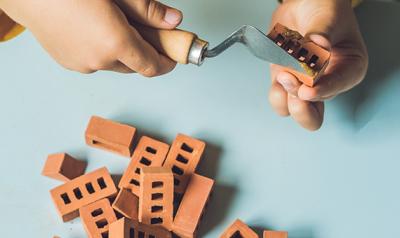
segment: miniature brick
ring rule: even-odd
[[[109,238],[171,238],[172,236],[171,232],[164,229],[165,228],[154,226],[148,225],[126,218],[122,218],[115,222],[110,225],[109,234]]]
[[[244,223],[241,220],[237,219],[234,223],[229,226],[220,237],[221,238],[258,238],[258,235],[250,228]]]
[[[173,232],[177,234],[180,238],[192,238],[196,237],[196,232],[198,228],[200,220],[203,214],[214,184],[214,180],[208,178],[197,174],[193,174],[188,185],[178,209],[174,219],[173,226]]]
[[[59,153],[57,154],[52,154],[48,156],[44,167],[42,171],[42,175],[58,180],[65,182],[80,176],[83,175],[86,168],[87,163],[83,161],[78,160],[66,153]]]
[[[293,74],[302,82],[306,85],[311,87],[315,85],[329,63],[330,53],[329,51],[319,46],[312,41],[303,37],[299,32],[291,30],[288,28],[278,23],[277,23],[267,36],[289,54],[296,59],[297,59],[306,72],[306,74],[299,72],[287,67],[279,66],[283,69]]]
[[[182,134],[178,134],[172,145],[165,161],[164,166],[170,168],[174,174],[174,178],[175,192],[179,194],[184,194],[185,190],[191,176],[195,171],[198,165],[205,148],[205,144],[204,142],[190,137]]]
[[[86,130],[85,135],[86,143],[90,146],[106,150],[120,154],[124,156],[130,157],[132,153],[133,149],[133,141],[136,129],[131,126],[115,122],[95,116],[92,116]]]
[[[141,172],[139,204],[139,222],[150,225],[159,225],[170,231],[172,230],[173,210],[173,198],[174,194],[173,175],[170,169],[162,167],[144,167]]]
[[[139,197],[140,177],[140,169],[144,167],[158,167],[162,166],[167,154],[169,149],[169,145],[151,138],[150,137],[142,136],[135,150],[130,163],[124,173],[121,179],[119,184],[119,188],[126,188]]]
[[[83,175],[55,188],[50,191],[53,201],[58,211],[64,222],[71,220],[79,216],[79,208],[99,200],[113,195],[117,193],[117,189],[106,167],[104,167],[90,173]]]
[[[109,225],[117,220],[116,215],[110,204],[110,201],[106,198],[94,202],[79,209],[80,216],[85,230],[89,238],[109,238]]]
[[[288,238],[288,232],[284,231],[267,231],[267,230],[263,232],[263,238]]]
[[[113,208],[124,216],[133,220],[138,220],[138,208],[139,198],[128,190],[129,189],[122,188],[124,189],[121,189],[112,205]]]

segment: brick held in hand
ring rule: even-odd
[[[221,238],[239,238],[237,237],[244,238],[258,238],[258,235],[249,227],[243,222],[240,220],[238,219],[226,229],[220,237]]]
[[[134,127],[109,120],[96,116],[92,116],[87,127],[85,134],[86,143],[91,146],[109,151],[114,152],[127,157],[130,157],[133,150],[133,141],[136,130]]]
[[[316,84],[322,74],[328,65],[331,53],[327,50],[318,45],[309,39],[304,38],[299,32],[290,29],[278,23],[277,23],[269,33],[268,37],[289,54],[293,57],[298,60],[299,64],[302,66],[306,73],[302,73],[295,70],[291,68],[280,66],[276,66],[282,68],[282,69],[291,73],[294,75],[302,82],[306,85],[312,87]]]
[[[185,190],[190,178],[195,171],[199,163],[205,148],[205,144],[204,142],[188,136],[179,133],[171,146],[170,150],[164,163],[164,167],[167,167],[173,170],[174,178],[175,192],[179,194],[184,194]]]
[[[144,224],[137,221],[126,218],[122,218],[115,222],[110,225],[109,234],[109,238],[142,238],[140,237],[147,238],[171,238],[172,236],[171,232],[166,230],[161,227],[149,225]]]
[[[117,196],[112,205],[112,206],[115,210],[123,215],[123,216],[133,220],[138,220],[138,207],[139,199],[136,195],[132,193],[127,189],[123,188],[119,192]]]
[[[126,188],[139,197],[140,177],[140,169],[144,167],[158,167],[162,166],[167,155],[169,149],[169,145],[165,143],[159,141],[146,136],[142,136],[134,152],[130,162],[128,166],[123,175],[119,184],[119,188]]]
[[[190,180],[179,207],[174,219],[173,226],[173,232],[177,234],[180,238],[192,238],[196,237],[196,233],[201,219],[212,190],[214,184],[214,180],[197,174],[193,174]]]
[[[52,199],[56,207],[59,214],[62,218],[64,222],[71,220],[79,216],[78,210],[82,207],[101,199],[115,195],[117,193],[117,189],[107,168],[103,167],[92,172],[81,176],[55,188],[50,191]]]
[[[288,238],[288,232],[284,231],[269,231],[267,230],[263,232],[263,238]]]
[[[150,225],[161,226],[170,231],[172,230],[173,216],[173,204],[174,194],[173,175],[170,169],[162,167],[144,167],[142,169],[140,183],[141,181],[139,201],[139,222]]]
[[[74,158],[66,153],[58,153],[56,154],[52,154],[48,156],[44,167],[42,171],[42,175],[58,180],[65,182],[80,176],[84,174],[87,164],[85,161],[81,161]]]
[[[80,216],[84,227],[87,234],[89,238],[105,238],[109,237],[109,225],[117,220],[115,213],[110,204],[110,201],[106,198],[94,202],[79,209]]]

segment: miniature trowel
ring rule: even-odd
[[[257,28],[248,25],[244,25],[234,32],[221,43],[213,48],[209,49],[209,43],[199,38],[193,33],[180,30],[156,30],[145,27],[140,27],[139,30],[145,39],[149,41],[159,50],[177,62],[184,64],[191,63],[200,66],[206,58],[216,57],[228,48],[236,43],[240,43],[247,47],[252,54],[261,59],[281,66],[286,70],[293,74],[301,81],[309,86],[313,86],[316,82],[328,63],[330,55],[330,52],[322,48],[311,41],[307,40],[298,33],[278,23],[267,36]]]

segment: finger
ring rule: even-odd
[[[305,101],[293,96],[289,95],[287,99],[288,101],[288,109],[290,114],[296,122],[297,122],[303,127],[309,130],[314,131],[320,128],[322,124],[324,115],[324,102],[311,102]]]
[[[277,114],[281,116],[289,116],[289,112],[287,102],[287,93],[279,83],[275,81],[273,81],[269,92],[269,100],[272,107]]]
[[[117,0],[117,3],[127,16],[131,19],[135,21],[155,28],[168,29],[172,29],[179,25],[182,20],[182,13],[178,10],[174,8],[165,5],[155,0]]]
[[[292,74],[288,72],[284,71],[283,67],[279,73],[278,73],[276,77],[276,81],[281,84],[286,91],[290,94],[294,96],[297,96],[297,92],[299,88],[301,85],[300,81]]]
[[[128,45],[124,51],[122,51],[120,56],[118,59],[132,70],[137,72],[143,75],[148,77],[152,77],[164,74],[171,71],[175,67],[176,63],[167,57],[163,55],[158,53],[149,43],[144,40],[141,36],[135,29],[131,27],[130,32],[131,33]]]
[[[104,70],[117,72],[122,73],[135,73],[135,71],[134,71],[124,64],[119,61],[117,61],[115,62],[106,68],[102,69]]]

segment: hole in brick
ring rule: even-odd
[[[151,218],[150,223],[151,224],[162,224],[163,223],[163,219],[159,217],[157,218]]]
[[[175,178],[174,179],[174,184],[175,186],[179,186],[180,182],[181,181]]]
[[[92,184],[92,183],[86,183],[85,185],[86,189],[90,195],[91,194],[95,192],[93,185]]]
[[[130,184],[137,186],[141,186],[140,185],[139,181],[135,180],[136,179],[131,179]]]
[[[149,238],[157,238],[153,235],[149,235]]]
[[[104,218],[98,221],[96,221],[96,226],[100,229],[101,229],[108,225],[108,223],[106,219]]]
[[[152,188],[162,188],[163,186],[163,182],[161,181],[155,181],[153,182],[152,183]]]
[[[311,68],[313,68],[316,64],[319,58],[318,56],[314,55],[310,58],[310,59],[308,63]]]
[[[283,43],[285,38],[280,34],[278,34],[278,35],[275,40],[275,41],[278,46],[282,46]]]
[[[151,147],[146,147],[146,151],[150,153],[155,154],[157,153],[157,150]]]
[[[189,144],[183,143],[181,147],[181,149],[187,152],[192,153],[193,152],[193,148],[188,145]]]
[[[136,168],[135,173],[139,175],[140,175],[140,170],[141,172],[140,168]]]
[[[75,196],[78,200],[82,198],[83,197],[80,189],[78,188],[77,188],[73,189],[73,191]]]
[[[99,178],[97,179],[98,185],[99,185],[101,189],[103,189],[107,187],[105,182],[104,178]]]
[[[152,193],[152,198],[150,199],[155,200],[159,200],[163,199],[163,194],[161,193],[154,193],[153,195]]]
[[[70,204],[71,202],[71,201],[67,193],[64,193],[62,194],[61,195],[62,200],[63,198],[64,204]]]
[[[187,159],[181,155],[179,153],[176,159],[178,161],[182,163],[187,164],[188,163],[188,159]]]
[[[230,238],[243,238],[242,233],[241,235],[240,231],[236,231]]]
[[[101,233],[102,238],[108,238],[109,236],[109,235],[108,231],[104,231],[106,232]]]
[[[145,233],[143,231],[139,231],[138,234],[138,238],[145,238]]]
[[[129,238],[135,238],[135,229],[134,228],[130,228],[129,231]]]
[[[151,165],[151,161],[148,159],[144,157],[142,157],[140,161],[140,163],[144,165],[149,166]]]
[[[172,167],[172,172],[179,175],[183,175],[184,173],[184,171],[180,168],[175,165]]]
[[[298,56],[297,56],[300,61],[304,61],[308,53],[308,50],[304,49],[306,48],[301,48],[299,52],[298,51]]]
[[[103,214],[103,210],[100,208],[95,210],[90,214],[94,217],[96,217],[102,214]]]
[[[151,208],[151,212],[154,212],[152,213],[157,212],[161,212],[163,210],[163,206],[152,206]]]
[[[294,42],[290,40],[286,43],[285,47],[286,51],[290,54],[291,54],[295,51],[293,49],[294,47]]]

